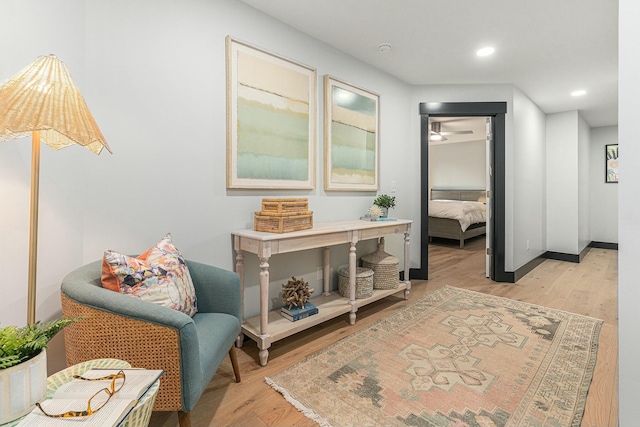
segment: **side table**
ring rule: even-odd
[[[124,369],[131,368],[131,365],[126,361],[115,359],[94,359],[77,364],[62,370],[52,375],[47,378],[47,388],[46,399],[51,398],[56,390],[62,385],[72,380],[73,375],[82,375],[87,371],[95,368],[110,369]],[[123,421],[119,427],[143,427],[148,426],[160,383],[158,379],[146,392],[139,400],[137,404]],[[18,425],[21,419],[17,419],[0,427],[6,427]]]

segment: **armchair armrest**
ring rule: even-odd
[[[232,315],[242,321],[241,306],[241,296],[240,279],[238,274],[233,272],[209,265],[187,260],[187,265],[196,291],[198,311],[205,313],[224,313]]]

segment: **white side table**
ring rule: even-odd
[[[62,370],[52,375],[47,378],[47,388],[46,399],[51,398],[56,390],[62,385],[72,380],[74,375],[82,375],[87,371],[95,368],[110,369],[124,369],[131,368],[131,365],[126,361],[115,359],[95,359],[88,361],[82,362]],[[146,392],[139,400],[137,404],[119,426],[123,427],[144,427],[148,426],[160,383],[158,379]],[[22,418],[1,425],[4,427],[14,426],[18,424]]]

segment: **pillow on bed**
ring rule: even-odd
[[[486,204],[486,195],[482,194],[484,195],[479,196],[477,201],[482,203]]]
[[[102,263],[102,283],[104,288],[119,292],[134,297],[180,311],[192,317],[197,311],[195,290],[185,260],[171,240],[171,235],[167,234],[162,240],[137,257],[131,257],[112,250],[105,251]]]

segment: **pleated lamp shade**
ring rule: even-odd
[[[27,67],[0,86],[0,142],[29,136],[32,131],[40,131],[41,141],[57,150],[75,144],[82,145],[98,155],[105,148],[111,151],[95,121],[65,64],[54,55],[39,57]]]

